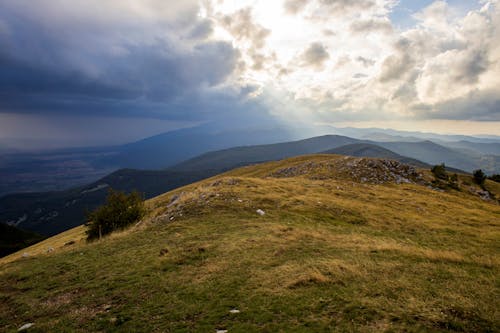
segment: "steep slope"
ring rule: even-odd
[[[79,229],[72,231],[77,243],[56,248],[53,252],[25,258],[9,256],[10,263],[0,260],[0,330],[13,331],[30,321],[38,331],[129,331],[140,332],[169,331],[214,332],[221,329],[230,332],[327,331],[332,332],[443,332],[454,331],[481,332],[496,331],[500,324],[497,313],[500,266],[498,255],[499,205],[473,194],[478,188],[468,183],[469,176],[459,176],[461,191],[438,191],[429,187],[430,175],[396,162],[329,155],[316,155],[244,167],[170,192],[148,201],[149,214],[138,226],[95,243],[78,242]],[[57,236],[51,240],[61,243]]]
[[[373,144],[360,143],[354,144],[342,146],[337,148],[328,150],[322,153],[331,154],[335,154],[360,157],[365,157],[382,158],[396,160],[406,164],[412,165],[421,168],[429,168],[430,165],[421,161],[400,155],[393,152],[389,150]]]

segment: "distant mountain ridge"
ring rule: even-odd
[[[206,124],[195,127],[176,130],[161,134],[123,145],[106,147],[87,147],[47,151],[35,153],[3,152],[0,156],[0,173],[2,177],[0,184],[0,196],[10,193],[21,192],[39,192],[64,190],[76,186],[82,186],[97,180],[114,171],[124,168],[149,170],[169,168],[177,164],[205,153],[238,146],[261,145],[287,142],[320,135],[336,135],[350,138],[352,143],[367,143],[382,146],[401,155],[417,159],[429,164],[437,163],[436,156],[448,165],[467,171],[480,168],[489,174],[500,173],[500,137],[488,137],[452,136],[429,133],[409,132],[379,129],[336,128],[329,126],[318,126],[311,128],[290,128],[271,125],[259,128],[246,128],[222,129],[215,124]],[[452,150],[443,155],[435,151],[438,147],[429,146],[422,150],[422,140],[430,140],[441,146]],[[414,143],[413,148],[403,143]],[[323,148],[326,150],[337,146]]]

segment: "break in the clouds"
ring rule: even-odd
[[[207,0],[166,1],[146,0],[140,2],[81,0],[66,2],[51,0],[0,0],[0,113],[9,114],[11,127],[16,116],[57,119],[59,114],[68,124],[68,118],[99,117],[106,119],[158,119],[185,124],[208,121],[233,122],[243,119],[242,123],[272,120],[306,123],[366,122],[386,120],[415,121],[444,120],[493,122],[500,121],[500,4],[496,1],[435,1],[419,7],[412,0],[243,0],[239,1]],[[401,21],[412,22],[401,26]]]

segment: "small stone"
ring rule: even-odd
[[[176,195],[172,196],[170,201],[168,205],[167,206],[168,208],[176,204],[178,201],[180,197],[179,195]]]
[[[232,309],[229,311],[231,314],[235,314],[240,313],[240,310],[236,309]]]
[[[241,203],[244,201],[241,199],[236,200]]]
[[[217,328],[216,333],[227,333],[228,331],[229,330],[222,329],[218,329]]]
[[[27,323],[23,325],[17,330],[19,331],[23,331],[28,329],[32,327],[33,325],[34,327],[34,323]]]
[[[256,212],[258,214],[261,216],[264,216],[265,214],[265,212],[263,210],[259,209],[257,209]]]
[[[24,258],[29,257],[29,253],[25,252],[24,252],[22,256]]]

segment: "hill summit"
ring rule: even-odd
[[[29,322],[39,331],[150,331],[235,332],[287,331],[379,332],[396,331],[419,332],[473,331],[478,332],[496,331],[500,324],[497,314],[499,263],[498,256],[498,238],[500,207],[494,199],[482,199],[477,193],[479,186],[472,183],[470,175],[458,175],[458,189],[438,188],[429,172],[389,160],[326,155],[313,155],[243,167],[166,193],[147,201],[148,215],[137,226],[94,243],[82,242],[83,226],[46,240],[39,244],[1,260],[0,291],[0,326],[4,331],[14,330]],[[500,194],[498,184],[488,181],[484,186],[492,196]]]

